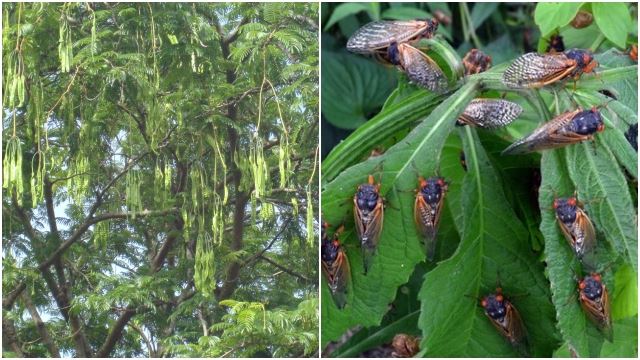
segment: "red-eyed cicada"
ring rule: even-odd
[[[528,354],[527,333],[519,313],[511,302],[505,298],[502,293],[502,289],[498,287],[494,294],[490,294],[482,298],[480,303],[484,310],[485,314],[500,334],[504,337],[520,352],[524,355]]]
[[[393,43],[404,43],[417,41],[423,38],[432,38],[438,27],[438,21],[433,19],[422,21],[418,20],[406,21],[379,21],[368,23],[356,31],[349,39],[347,43],[347,50],[358,54],[373,55],[384,61],[387,56],[387,48]]]
[[[416,195],[414,210],[414,218],[418,228],[423,237],[428,261],[433,261],[435,253],[438,226],[442,209],[444,206],[444,200],[448,186],[444,178],[440,177],[432,177],[425,179],[419,176],[419,186]]]
[[[393,65],[397,65],[400,69],[406,73],[409,80],[417,85],[437,93],[441,93],[447,89],[448,82],[446,76],[434,60],[416,48],[406,43],[392,43],[388,49],[388,59]]]
[[[569,244],[579,258],[581,258],[595,246],[596,238],[594,226],[587,215],[582,208],[575,196],[565,198],[558,198],[554,199],[553,206],[557,221],[563,233]]]
[[[516,119],[522,112],[522,107],[516,103],[501,99],[481,99],[473,99],[467,106],[462,114],[458,118],[457,125],[466,125],[488,129],[494,129],[508,125]]]
[[[492,58],[488,55],[479,50],[474,48],[469,51],[464,57],[462,61],[465,69],[465,75],[477,74],[485,71],[491,67]]]
[[[604,124],[598,110],[594,106],[591,110],[585,110],[579,109],[563,113],[542,125],[529,135],[512,144],[502,152],[503,155],[508,154],[519,154],[561,147],[588,140],[592,140],[595,133],[604,131]]]
[[[354,197],[354,218],[356,226],[356,230],[361,243],[364,267],[365,275],[369,268],[378,243],[379,238],[382,231],[384,208],[383,200],[380,194],[380,184],[376,184],[373,176],[369,174],[368,183],[360,185]]]
[[[503,74],[503,83],[509,87],[518,88],[539,88],[556,82],[561,80],[570,78],[576,81],[584,73],[588,73],[593,72],[598,65],[598,63],[589,51],[577,49],[571,49],[558,54],[548,54],[528,53],[519,57],[507,68]]]
[[[579,300],[582,308],[589,318],[605,336],[611,343],[613,335],[610,313],[610,307],[607,289],[601,278],[601,274],[593,273],[587,276],[578,282],[579,296]]]
[[[325,223],[323,226],[323,232],[321,249],[322,267],[323,272],[327,278],[329,287],[336,306],[340,309],[344,308],[347,301],[347,297],[348,285],[350,281],[350,266],[344,249],[339,241],[338,234],[342,231],[342,226],[337,231],[331,240],[325,232],[329,225]]]

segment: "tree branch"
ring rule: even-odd
[[[137,311],[131,305],[126,308],[124,312],[118,319],[113,326],[103,345],[101,347],[96,354],[96,357],[105,357],[109,356],[115,345],[120,338],[123,330],[131,318],[135,315]]]
[[[28,310],[35,324],[37,330],[45,345],[49,351],[51,357],[61,358],[59,351],[57,347],[53,341],[47,329],[45,324],[42,320],[38,312],[36,307],[33,303],[29,292],[23,292],[22,296],[25,306]]]
[[[284,266],[279,264],[272,260],[268,258],[264,255],[260,255],[259,258],[264,260],[272,265],[288,274],[297,278],[308,284],[315,283],[315,281],[306,277],[305,276],[294,271]]]

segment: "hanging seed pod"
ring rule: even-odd
[[[590,25],[593,21],[593,15],[587,11],[581,10],[580,9],[572,21],[570,23],[573,28],[579,29],[584,28]]]
[[[573,111],[566,112],[545,123],[529,135],[519,140],[511,145],[502,152],[503,155],[519,154],[561,147],[577,143],[588,140],[592,140],[595,133],[604,131],[604,125],[599,112],[595,107],[589,110],[578,109]]]
[[[487,70],[491,67],[492,59],[490,56],[475,48],[469,51],[464,57],[462,61],[465,69],[465,75],[469,75],[476,74],[483,72]]]
[[[591,273],[591,275],[586,276],[578,282],[579,298],[580,304],[583,310],[591,321],[595,324],[609,342],[613,342],[613,332],[610,311],[610,307],[607,289],[601,278],[601,274]]]
[[[636,151],[637,153],[638,148],[637,143],[638,127],[638,123],[637,123],[630,125],[628,129],[625,133],[625,137]]]
[[[406,73],[410,81],[417,85],[437,93],[441,93],[447,90],[447,79],[443,72],[434,60],[416,48],[410,45],[402,43],[392,43],[388,49],[388,58],[393,65],[397,65],[400,69]]]
[[[516,119],[522,112],[522,107],[516,103],[501,99],[473,99],[467,106],[464,111],[459,117],[456,124],[460,126],[466,125],[488,129],[494,129],[508,125]]]
[[[441,211],[444,205],[444,199],[448,188],[448,184],[443,177],[432,177],[425,179],[419,176],[419,185],[414,207],[414,219],[421,234],[422,234],[428,261],[433,261],[435,254],[436,237],[438,228]]]
[[[508,86],[514,88],[539,88],[556,82],[561,80],[571,78],[576,82],[583,73],[591,73],[598,65],[598,63],[589,51],[577,49],[571,49],[559,54],[547,54],[527,53],[517,58],[505,71],[503,75],[503,83]]]
[[[337,307],[341,310],[346,305],[347,299],[347,292],[350,280],[350,266],[345,251],[340,242],[338,237],[343,228],[341,226],[334,234],[333,239],[330,239],[326,233],[329,225],[325,222],[322,227],[322,243],[321,248],[322,270],[328,282],[332,297]]]
[[[421,338],[405,334],[396,334],[393,339],[391,344],[393,349],[392,357],[397,358],[408,358],[413,357],[419,352],[420,348],[419,347],[420,339]]]
[[[417,20],[407,21],[379,21],[368,23],[356,31],[349,39],[347,43],[347,50],[358,54],[377,55],[382,61],[386,57],[387,49],[392,43],[401,43],[417,41],[423,38],[433,38],[438,26],[438,21],[434,19],[424,21]]]
[[[504,337],[521,353],[526,354],[528,345],[526,331],[519,313],[511,302],[505,298],[499,286],[494,294],[490,294],[482,298],[480,302],[485,314],[500,334]]]
[[[555,34],[550,37],[548,41],[548,45],[545,51],[547,53],[554,54],[559,53],[563,53],[565,50],[563,39],[559,34]]]
[[[594,226],[578,201],[575,196],[565,198],[558,198],[554,199],[553,205],[558,223],[563,233],[569,244],[579,258],[581,258],[595,246],[596,238]]]
[[[380,188],[380,184],[376,184],[372,174],[368,178],[368,183],[360,185],[354,197],[354,215],[357,233],[361,243],[365,275],[371,264],[372,258],[375,252],[382,229],[384,209],[382,197],[379,192]]]

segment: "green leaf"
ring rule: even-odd
[[[602,3],[594,2],[592,6],[593,15],[596,23],[604,35],[608,39],[620,48],[625,49],[628,34],[631,29],[632,22],[629,9],[628,4],[624,3]]]
[[[499,272],[500,283],[507,297],[511,294],[529,294],[512,300],[522,317],[529,334],[533,355],[538,356],[549,356],[556,344],[552,306],[549,298],[548,285],[544,279],[542,265],[536,261],[536,256],[529,249],[526,230],[508,205],[500,186],[500,180],[491,166],[474,130],[467,128],[461,131],[468,165],[468,171],[463,183],[462,204],[464,220],[464,228],[460,245],[456,253],[449,259],[438,264],[436,268],[427,274],[420,295],[422,309],[419,325],[424,333],[421,349],[426,349],[426,356],[443,357],[476,357],[517,356],[516,350],[494,328],[475,299],[495,290]]]
[[[570,23],[573,19],[582,5],[583,5],[582,1],[577,3],[538,3],[535,10],[534,19],[535,23],[539,26],[542,37],[546,37],[556,30]]]
[[[613,322],[614,339],[613,343],[605,342],[602,347],[600,357],[625,358],[637,358],[638,356],[637,346],[638,342],[638,324],[637,316],[636,316]]]
[[[370,4],[366,3],[343,3],[336,7],[324,28],[324,31],[327,31],[332,26],[336,23],[350,15],[356,14],[363,11],[367,11],[372,15],[371,12],[372,9]],[[375,17],[371,17],[375,19]]]
[[[380,109],[389,94],[395,86],[396,76],[394,69],[384,67],[360,56],[323,51],[322,56],[323,60],[321,65],[323,74],[322,89],[322,113],[331,124],[342,129],[354,129],[363,124],[371,114]]]
[[[615,273],[615,288],[610,297],[616,301],[611,303],[611,312],[613,320],[617,320],[637,315],[638,311],[638,298],[637,275],[629,265],[625,264]]]
[[[603,338],[598,336],[595,327],[590,325],[579,304],[576,291],[577,285],[575,277],[580,269],[580,264],[572,250],[567,243],[559,228],[551,205],[556,194],[562,196],[573,193],[573,185],[570,180],[564,159],[564,149],[543,152],[541,164],[542,181],[539,192],[539,202],[541,210],[541,221],[540,228],[545,240],[545,260],[547,264],[547,273],[551,285],[552,299],[556,309],[557,326],[568,345],[579,357],[597,356],[590,349],[591,343],[601,344]]]
[[[496,11],[498,4],[497,2],[480,2],[475,4],[471,12],[470,16],[472,25],[474,30],[478,29],[490,15]]]
[[[389,149],[382,155],[348,168],[326,186],[322,194],[323,201],[322,208],[326,221],[335,224],[346,223],[346,229],[341,238],[347,251],[351,268],[353,289],[343,310],[338,310],[332,302],[322,301],[322,344],[337,339],[344,331],[358,324],[365,327],[379,324],[389,304],[395,296],[397,287],[407,282],[416,264],[425,258],[423,246],[413,220],[414,198],[411,191],[416,188],[417,168],[425,176],[436,173],[439,155],[449,132],[454,128],[455,120],[478,90],[478,81],[471,80],[441,104],[404,139]],[[385,211],[384,225],[372,266],[367,275],[364,275],[359,243],[351,222],[346,220],[352,214],[349,206],[357,185],[365,182],[368,174],[382,176],[381,192],[389,205]]]
[[[432,17],[431,14],[423,10],[412,7],[395,7],[385,10],[382,14],[382,19],[403,20],[427,19]]]

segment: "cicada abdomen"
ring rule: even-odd
[[[350,280],[350,267],[346,253],[339,240],[338,235],[342,228],[339,228],[334,235],[332,240],[328,236],[324,235],[322,241],[321,249],[322,269],[327,279],[330,291],[337,307],[341,310],[346,305],[348,288]]]
[[[405,43],[419,40],[422,38],[432,38],[438,27],[438,21],[433,19],[422,21],[418,20],[406,21],[379,21],[368,23],[356,31],[349,39],[346,46],[348,51],[360,54],[380,55],[382,58],[386,57],[387,48],[393,43]]]
[[[437,232],[441,213],[448,185],[444,178],[440,177],[431,177],[426,179],[419,177],[419,187],[416,196],[414,208],[414,217],[418,228],[423,237],[427,258],[429,261],[433,261],[435,254]]]
[[[522,107],[516,103],[501,99],[473,99],[467,106],[464,111],[459,117],[457,121],[457,125],[466,125],[488,129],[494,129],[508,125],[516,119],[522,112]]]
[[[569,244],[576,254],[580,259],[595,246],[596,238],[594,226],[587,215],[582,208],[575,196],[566,198],[558,198],[554,199],[553,205],[558,223],[563,233]]]
[[[491,67],[492,59],[490,56],[475,48],[469,51],[464,57],[462,61],[463,65],[465,69],[465,75],[469,75],[476,74],[483,72],[487,70]]]
[[[558,54],[548,54],[528,53],[519,57],[507,68],[503,74],[503,83],[509,87],[518,88],[538,88],[569,78],[576,80],[584,73],[590,73],[599,65],[590,52],[578,49],[571,49]]]
[[[514,305],[503,296],[501,288],[497,288],[495,293],[487,295],[481,299],[481,304],[487,317],[502,336],[524,356],[528,356],[528,350],[527,333],[520,315]]]
[[[360,185],[354,197],[354,218],[356,226],[356,230],[361,243],[365,275],[367,273],[377,246],[382,229],[384,210],[383,200],[379,192],[380,184],[376,184],[372,175],[368,176],[368,183]]]
[[[410,45],[403,43],[392,43],[388,49],[388,58],[391,63],[397,66],[406,73],[409,80],[417,85],[437,93],[442,93],[447,89],[448,83],[446,76],[435,61],[421,51]]]
[[[598,110],[594,107],[589,110],[583,110],[579,109],[572,111],[566,112],[545,123],[529,135],[517,141],[504,150],[501,154],[519,154],[561,147],[593,139],[594,134],[604,130],[604,124]]]
[[[607,289],[601,278],[601,274],[593,273],[578,282],[579,294],[579,300],[582,308],[588,317],[598,328],[611,343],[613,338],[613,333],[610,312],[610,307]]]

